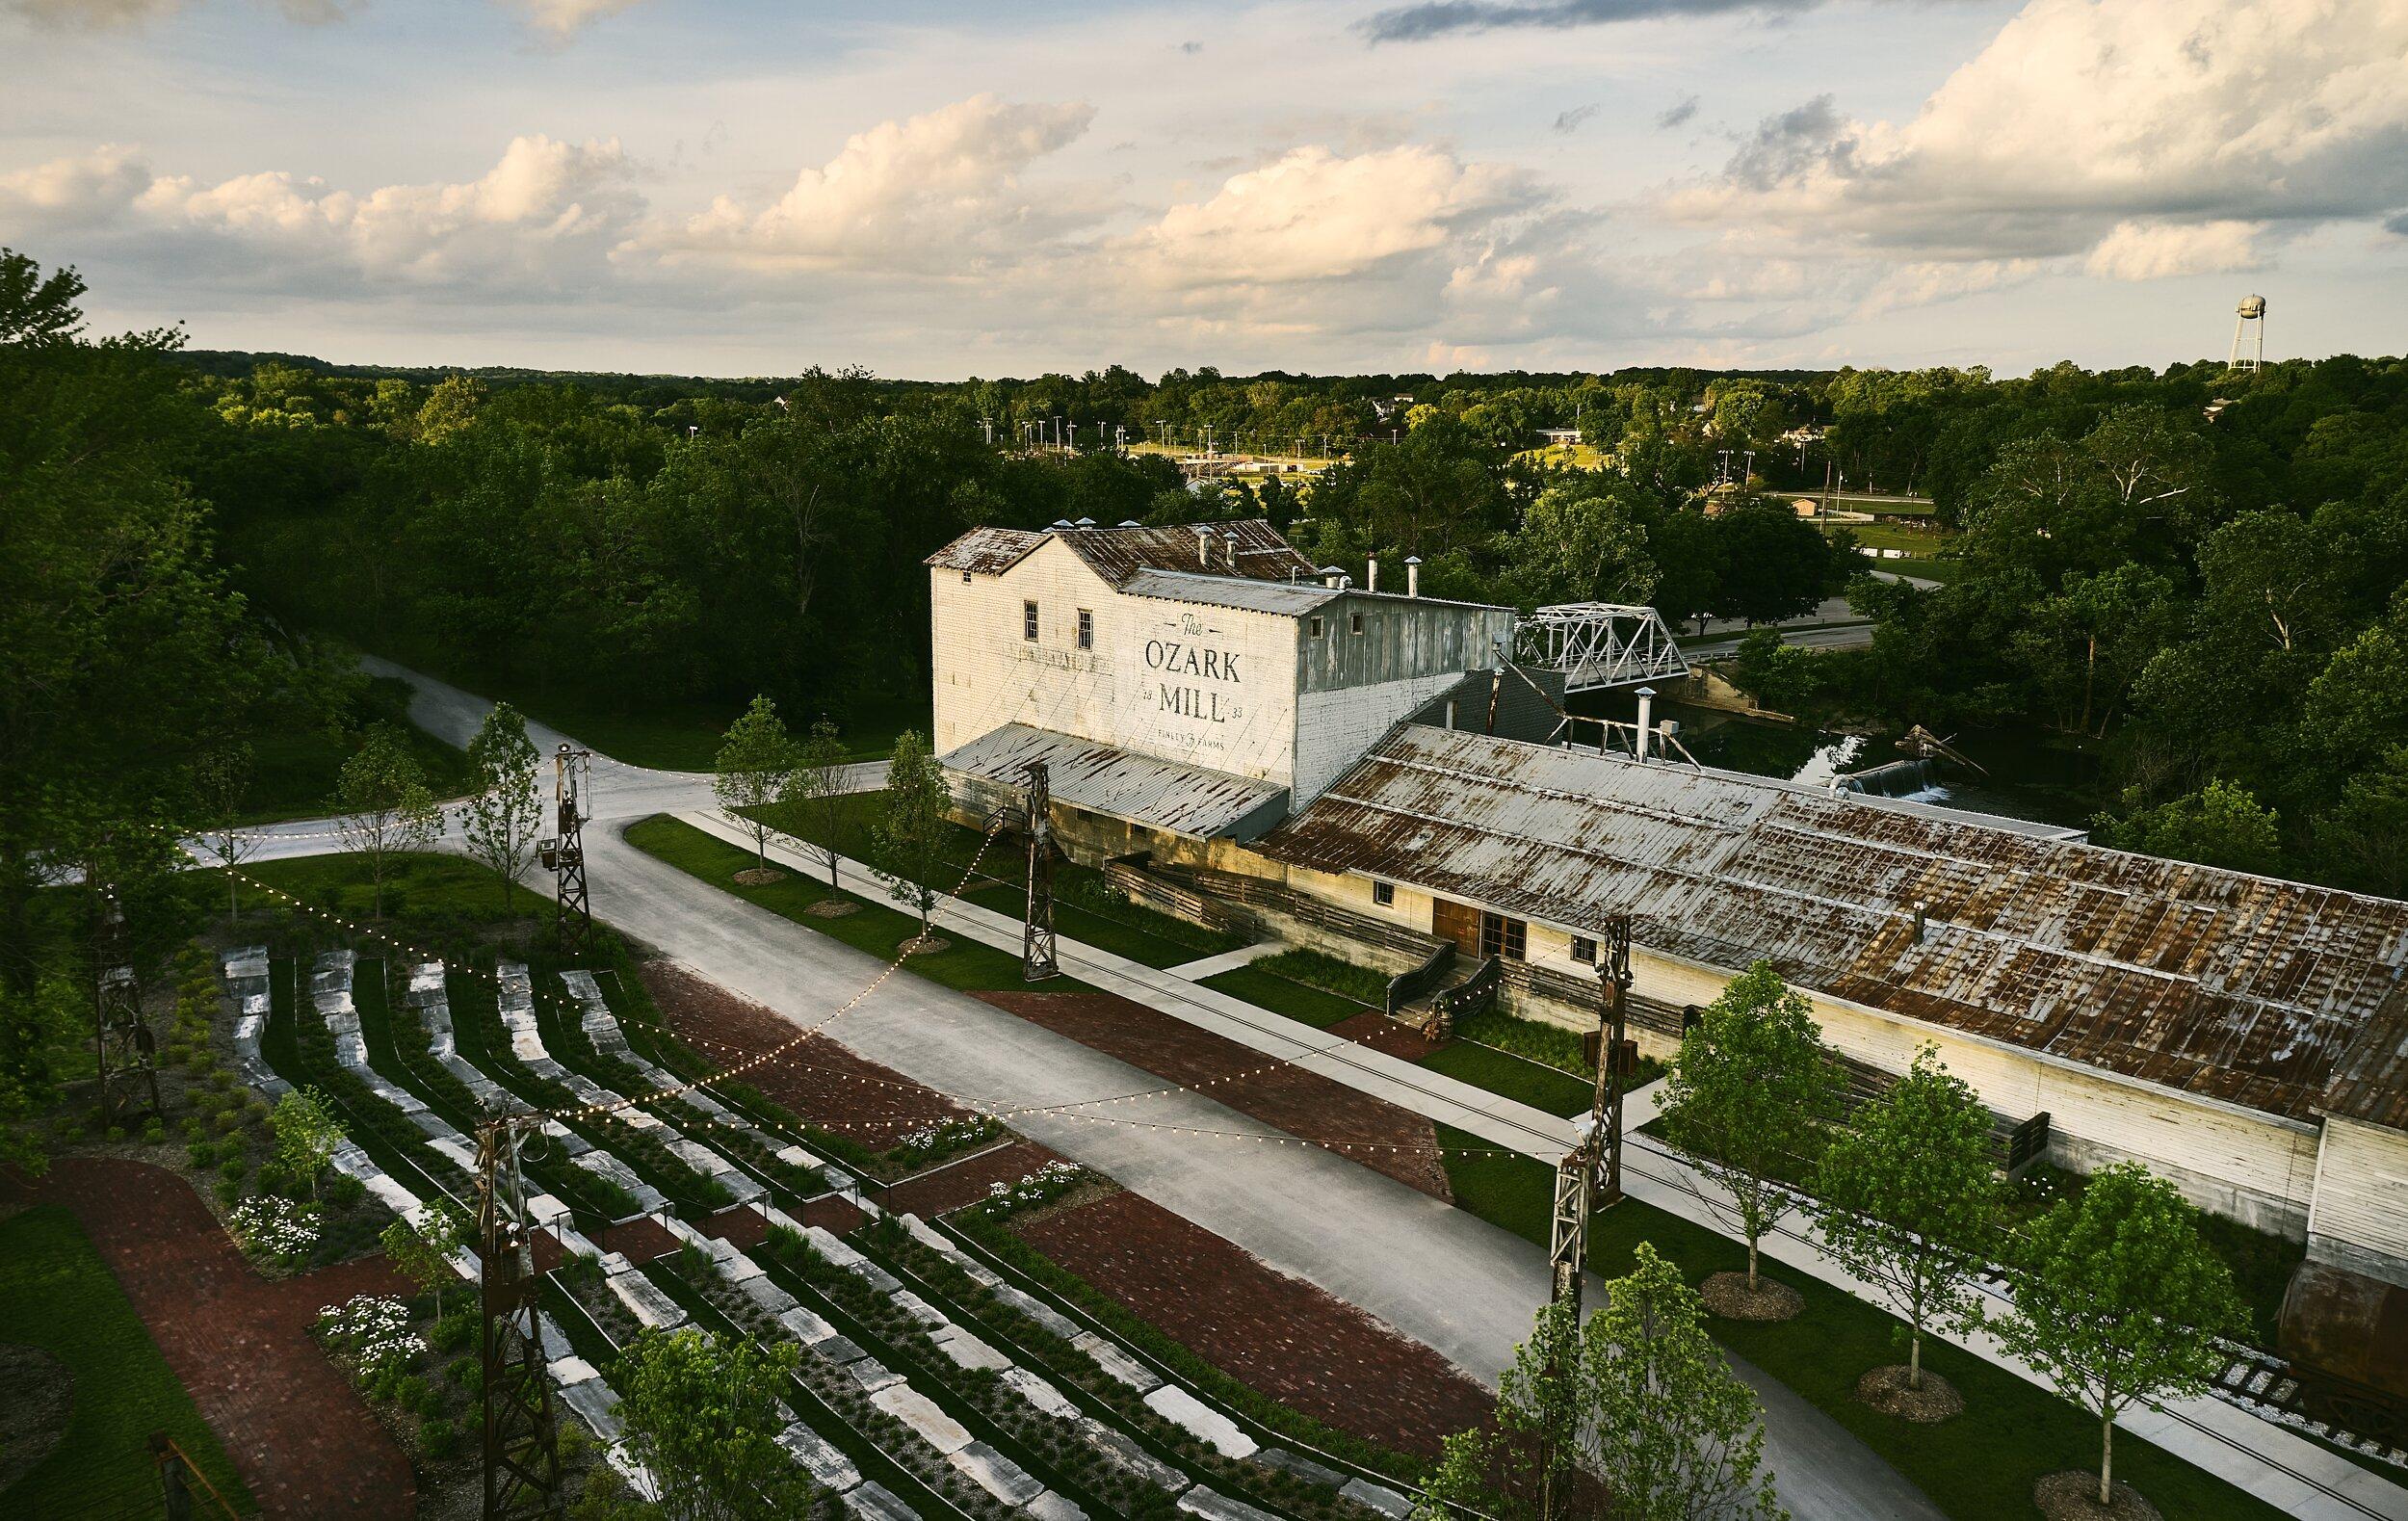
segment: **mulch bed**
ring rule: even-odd
[[[409,1296],[416,1291],[379,1255],[275,1281],[259,1276],[199,1196],[175,1172],[142,1162],[69,1156],[57,1159],[44,1178],[8,1191],[28,1200],[65,1204],[73,1212],[261,1507],[269,1517],[412,1517],[418,1507],[415,1482],[406,1455],[308,1333],[322,1307],[363,1293]]]
[[[1928,1369],[1923,1370],[1921,1389],[1910,1386],[1910,1369],[1904,1365],[1892,1365],[1870,1370],[1858,1381],[1854,1397],[1862,1403],[1888,1415],[1919,1424],[1933,1424],[1952,1418],[1966,1408],[1962,1397],[1947,1380]]]
[[[1081,1206],[1013,1222],[1022,1238],[1232,1377],[1338,1429],[1404,1453],[1435,1456],[1445,1436],[1479,1424],[1494,1413],[1494,1397],[1434,1351],[1309,1283],[1281,1273],[1238,1246],[1134,1193],[1118,1192]]]
[[[1055,1153],[1033,1141],[1019,1141],[969,1156],[872,1193],[871,1198],[891,1211],[926,1217],[950,1211],[986,1197],[992,1182],[1014,1183],[1060,1158]]]
[[[743,1081],[814,1125],[882,1150],[909,1130],[967,1116],[969,1112],[936,1091],[918,1086],[892,1069],[862,1059],[829,1038],[814,1035],[781,1058],[746,1073]],[[793,1040],[797,1027],[773,1010],[724,989],[673,961],[652,960],[639,972],[668,1028],[716,1062],[773,1049]]]
[[[644,1217],[597,1230],[590,1238],[606,1251],[618,1253],[631,1263],[639,1266],[677,1252],[681,1241],[655,1219]]]
[[[1368,1010],[1328,1027],[1329,1034],[1404,1061],[1420,1062],[1447,1044],[1377,1011]]]
[[[1273,1062],[1270,1057],[1133,1001],[1112,994],[996,991],[974,995],[1023,1018],[1174,1083],[1189,1086],[1210,1083],[1206,1095],[1228,1107],[1297,1137],[1330,1143],[1341,1154],[1441,1200],[1453,1200],[1430,1120],[1318,1075]],[[1238,1072],[1250,1074],[1235,1081],[1218,1081]]]
[[[1795,1318],[1804,1308],[1803,1298],[1797,1291],[1760,1274],[1755,1289],[1751,1292],[1744,1272],[1726,1272],[1711,1274],[1700,1288],[1701,1298],[1709,1312],[1724,1319],[1761,1323],[1781,1322]]]
[[[0,1344],[0,1493],[5,1493],[45,1458],[65,1433],[73,1403],[74,1377],[64,1362],[42,1348],[13,1344]]]
[[[2159,1510],[2134,1489],[2119,1481],[2112,1483],[2113,1505],[2102,1508],[2097,1501],[2098,1474],[2079,1471],[2064,1471],[2045,1476],[2034,1484],[2033,1500],[2048,1521],[2161,1521]]]

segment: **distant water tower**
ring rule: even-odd
[[[2266,304],[2265,298],[2256,295],[2250,295],[2241,299],[2237,307],[2238,317],[2228,368],[2237,369],[2245,368],[2254,374],[2262,367],[2264,354],[2264,326]],[[2244,362],[2242,356],[2244,334],[2253,334],[2254,347],[2251,356]]]

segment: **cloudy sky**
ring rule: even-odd
[[[104,325],[187,324],[197,346],[306,352],[350,361],[531,364],[743,375],[853,362],[931,379],[1096,367],[1336,370],[1812,364],[2157,364],[2224,353],[2239,295],[2266,295],[2272,354],[2408,350],[2408,0],[1295,0],[1277,5],[1117,0],[1067,8],[934,0],[863,7],[788,0],[0,0],[0,244],[84,270]]]

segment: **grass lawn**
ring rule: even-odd
[[[829,919],[804,911],[834,895],[824,883],[793,873],[775,882],[753,887],[734,881],[735,874],[753,866],[753,854],[674,819],[657,815],[628,827],[625,838],[636,848],[750,903],[883,959],[891,959],[903,942],[919,933],[919,919],[889,905],[876,882],[861,883],[865,894],[842,893],[859,905],[854,913]],[[965,938],[952,937],[946,951],[910,957],[911,971],[948,986],[966,991],[1026,989],[1019,957]],[[1046,991],[1087,990],[1069,979],[1047,983]]]
[[[1919,1427],[1881,1415],[1853,1400],[1853,1383],[1868,1370],[1904,1360],[1897,1319],[1802,1272],[1775,1266],[1773,1274],[1804,1295],[1807,1309],[1796,1320],[1774,1325],[1713,1321],[1714,1337],[1821,1408],[1918,1484],[1945,1512],[1963,1521],[2028,1521],[2034,1512],[2030,1487],[2040,1476],[2062,1469],[2096,1470],[2098,1428],[2088,1416],[2053,1395],[1957,1348],[1926,1342],[1924,1365],[1948,1378],[1967,1400],[1967,1413],[1936,1427]],[[1597,1216],[1589,1243],[1591,1269],[1610,1277],[1627,1272],[1636,1244],[1644,1239],[1681,1266],[1692,1284],[1714,1272],[1744,1269],[1744,1246],[1632,1198]],[[1550,1223],[1554,1173],[1528,1157],[1449,1156],[1446,1168],[1458,1205],[1544,1247]],[[2115,1474],[2140,1490],[2169,1518],[2272,1518],[2281,1512],[2125,1431],[2117,1433]],[[1450,1147],[1481,1147],[1479,1139],[1441,1125],[1440,1143]]]
[[[1314,1027],[1325,1028],[1365,1011],[1365,1007],[1353,1000],[1263,970],[1259,962],[1204,978],[1201,984]]]
[[[1420,1065],[1557,1115],[1588,1113],[1594,1098],[1593,1080],[1586,1081],[1551,1066],[1505,1051],[1460,1039],[1422,1059]]]
[[[58,1357],[73,1375],[74,1394],[66,1429],[56,1448],[0,1498],[0,1513],[18,1516],[66,1516],[97,1511],[133,1514],[158,1502],[159,1486],[146,1443],[153,1430],[167,1430],[238,1511],[255,1508],[218,1442],[108,1269],[67,1209],[43,1204],[0,1222],[0,1341],[39,1347]]]
[[[411,723],[407,717],[409,686],[396,678],[375,678],[352,716],[353,734],[342,740],[322,730],[285,730],[251,736],[254,765],[241,822],[254,825],[330,812],[329,798],[337,786],[341,766],[357,750],[360,734],[370,723],[389,723],[401,734],[409,752],[425,772],[430,789],[437,798],[457,797],[473,790],[475,784],[464,753]]]

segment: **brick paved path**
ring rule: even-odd
[[[191,1186],[168,1168],[123,1159],[67,1157],[57,1160],[46,1176],[17,1193],[71,1208],[269,1518],[408,1518],[416,1515],[416,1490],[408,1459],[307,1332],[321,1308],[360,1293],[410,1294],[413,1289],[379,1255],[274,1283],[259,1277]]]

